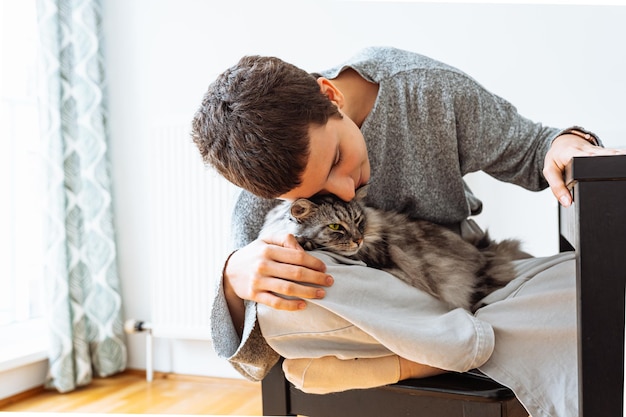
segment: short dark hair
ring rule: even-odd
[[[309,155],[309,128],[312,124],[325,125],[331,116],[341,116],[336,106],[322,93],[314,75],[274,57],[246,56],[219,76],[209,87],[193,120],[192,137],[200,152],[205,163],[212,166],[229,181],[263,198],[275,198],[299,186]]]

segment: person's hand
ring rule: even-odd
[[[306,307],[305,299],[317,299],[325,297],[325,290],[317,286],[331,286],[334,279],[325,273],[326,267],[322,261],[304,251],[297,242],[292,234],[279,237],[266,237],[255,241],[233,253],[227,263],[224,273],[224,289],[231,313],[234,317],[231,302],[243,304],[242,300],[250,300],[283,310],[298,310]]]
[[[547,181],[554,195],[563,206],[568,207],[572,202],[572,197],[564,182],[564,173],[565,167],[571,160],[575,156],[592,156],[605,155],[626,154],[626,150],[614,149],[609,149],[595,146],[584,139],[574,134],[565,134],[556,138],[553,142],[550,149],[546,155],[543,172],[544,177]]]

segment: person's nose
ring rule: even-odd
[[[353,179],[348,176],[338,178],[334,178],[330,185],[327,189],[328,192],[335,195],[344,201],[351,201],[355,196],[355,183]]]

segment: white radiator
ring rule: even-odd
[[[154,129],[151,140],[151,171],[148,176],[151,182],[152,197],[150,218],[152,219],[151,264],[152,269],[150,291],[152,336],[157,337],[203,340],[209,340],[209,308],[215,280],[219,279],[224,261],[229,252],[230,216],[236,188],[202,163],[200,155],[190,136],[190,126],[168,126]]]

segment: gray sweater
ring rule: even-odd
[[[423,218],[440,224],[455,225],[481,210],[482,204],[464,184],[464,174],[481,170],[500,180],[516,184],[530,190],[542,190],[548,185],[542,175],[544,157],[559,129],[544,127],[521,116],[511,104],[486,90],[472,78],[457,69],[421,55],[392,48],[368,48],[338,67],[320,73],[331,80],[349,66],[369,81],[379,84],[378,97],[372,110],[361,127],[367,146],[371,167],[371,177],[368,193],[368,203],[386,209],[402,210],[417,218]],[[256,320],[256,303],[247,302],[243,338],[239,338],[231,320],[220,280],[211,313],[212,339],[218,356],[227,358],[236,369],[249,379],[261,380],[279,357],[264,341]],[[234,248],[242,247],[257,238],[266,212],[276,204],[276,200],[264,200],[243,191],[239,197],[233,215]]]

